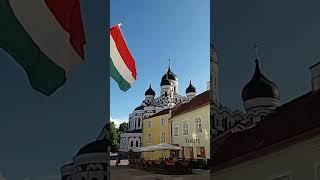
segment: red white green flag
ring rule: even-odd
[[[117,82],[119,86],[122,91],[127,91],[132,85],[135,82],[137,74],[136,71],[135,61],[130,52],[128,48],[121,32],[120,25],[120,24],[110,28],[110,73],[112,78]]]
[[[36,90],[48,96],[52,94],[65,83],[68,74],[78,65],[84,62],[84,50],[85,38],[79,0],[0,0],[0,25],[1,29],[0,38],[0,48],[2,48],[7,52],[23,67],[27,74],[32,87]]]

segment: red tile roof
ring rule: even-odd
[[[151,117],[156,117],[161,115],[168,114],[169,113],[171,109],[169,108],[167,109],[166,109],[159,111],[159,112],[152,115],[145,119],[153,118]]]
[[[212,159],[208,162],[214,172],[215,171],[245,161],[265,155],[279,149],[287,147],[290,144],[296,143],[302,140],[313,137],[315,135],[320,134],[320,91],[316,92],[310,92],[296,99],[277,108],[276,111],[268,116],[256,126],[248,130],[230,135],[224,139],[223,143],[217,144],[211,144],[212,150],[215,148]]]
[[[202,93],[193,98],[191,101],[180,105],[181,106],[178,106],[174,112],[172,112],[171,118],[172,118],[176,116],[180,115],[184,113],[201,107],[205,105],[210,104],[210,91],[206,91]]]

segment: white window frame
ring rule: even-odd
[[[174,136],[179,136],[179,124],[177,123],[175,123],[173,127],[174,129]],[[177,134],[175,130],[176,129],[176,125],[177,127]]]
[[[163,116],[160,121],[160,125],[163,126],[167,125],[166,124],[166,120]],[[164,122],[164,123],[163,124],[163,122]]]
[[[277,180],[277,178],[280,178],[284,176],[289,176],[289,180],[292,180],[293,179],[292,176],[293,173],[291,171],[288,171],[278,174],[273,175],[266,179],[267,180]]]
[[[151,122],[152,121],[148,120],[148,128],[151,128],[152,124],[151,126]]]
[[[165,143],[166,141],[166,132],[161,132],[160,137],[160,143]],[[163,137],[164,137],[164,141],[163,142]],[[164,133],[164,136],[163,135]]]
[[[203,121],[201,120],[203,120],[201,116],[198,116],[193,118],[195,126],[194,125],[195,131],[196,134],[200,134],[203,133]],[[201,130],[201,132],[197,132],[197,128],[196,119],[197,119],[200,118]]]
[[[187,120],[185,121],[183,121],[182,124],[182,135],[186,136],[189,135],[189,124]],[[184,133],[185,131],[184,125],[186,124],[187,126],[187,133],[186,134]]]
[[[320,180],[320,162],[316,162],[314,165],[314,180]]]
[[[150,144],[152,140],[152,135],[153,134],[149,133],[147,135],[147,143]]]

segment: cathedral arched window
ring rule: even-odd
[[[165,93],[165,97],[169,96],[168,95],[166,91]]]
[[[213,113],[211,117],[211,126],[214,130],[216,128],[215,121],[215,114]]]
[[[131,145],[132,148],[133,146],[133,142],[132,140],[130,145]]]
[[[136,141],[136,147],[139,147],[138,141]]]
[[[141,118],[138,118],[138,127],[140,127],[141,122]]]

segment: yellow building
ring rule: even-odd
[[[170,144],[171,140],[171,133],[170,135],[171,126],[168,120],[170,116],[171,112],[171,109],[165,109],[143,120],[142,139],[142,147],[143,147],[160,144],[161,143],[166,143]],[[164,152],[144,152],[142,153],[142,157],[148,159],[158,159],[162,157],[168,157],[170,154],[169,150]]]
[[[173,112],[171,116],[170,121],[172,125],[172,144],[182,147],[182,150],[180,150],[179,155],[180,158],[193,159],[210,159],[210,91],[207,91],[196,96],[189,102],[181,105]]]
[[[269,115],[256,126],[250,129],[241,132],[228,133],[219,139],[212,142],[213,153],[212,162],[209,163],[212,171],[212,179],[217,180],[233,180],[237,179],[254,180],[320,180],[320,113],[319,109],[320,105],[320,91],[317,89],[279,107],[275,112]]]

